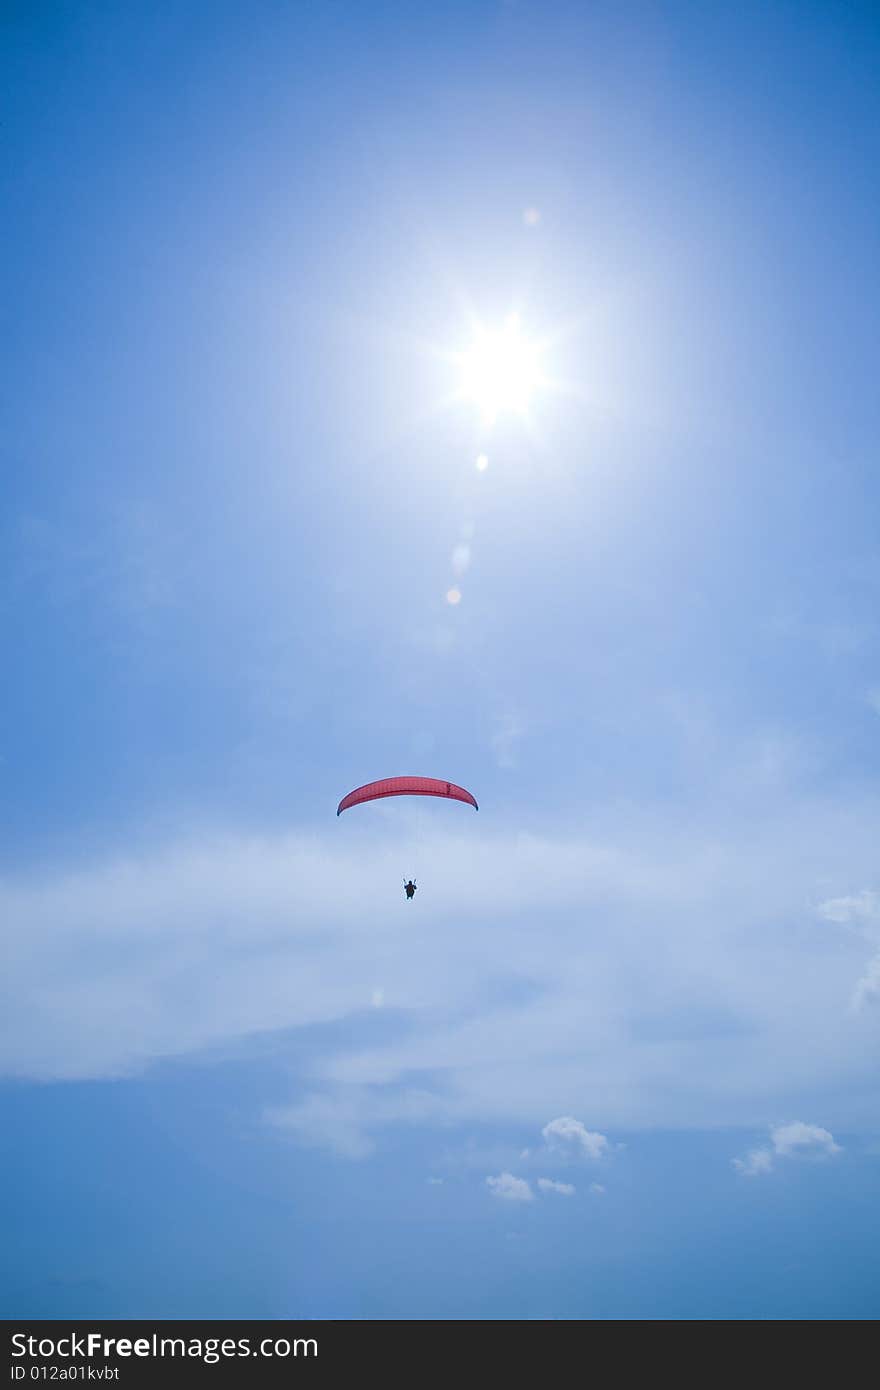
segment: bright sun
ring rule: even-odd
[[[462,393],[476,403],[487,423],[492,423],[501,412],[527,413],[532,394],[541,381],[537,347],[522,338],[518,316],[510,315],[500,332],[478,331],[470,349],[460,356]]]

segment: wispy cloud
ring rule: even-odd
[[[829,1157],[841,1153],[841,1148],[827,1129],[800,1121],[796,1121],[770,1129],[771,1146],[751,1150],[744,1159],[732,1159],[733,1166],[744,1176],[755,1177],[772,1171],[775,1158],[808,1157]]]
[[[362,1127],[360,1114],[356,1104],[347,1104],[345,1100],[332,1096],[312,1094],[296,1105],[268,1108],[265,1113],[266,1120],[272,1125],[291,1134],[306,1145],[333,1149],[347,1157],[356,1159],[368,1157],[375,1149],[375,1143]]]
[[[773,1155],[772,1150],[765,1148],[750,1150],[744,1159],[734,1158],[731,1163],[743,1176],[752,1177],[771,1171],[773,1164]]]
[[[264,1118],[271,1126],[292,1136],[304,1146],[333,1149],[347,1158],[357,1159],[368,1157],[376,1148],[373,1131],[385,1124],[436,1124],[443,1114],[435,1096],[413,1088],[390,1095],[373,1094],[351,1089],[325,1092],[311,1092],[298,1102],[288,1105],[268,1107],[264,1112]]]
[[[534,1195],[528,1182],[507,1172],[504,1172],[497,1176],[487,1176],[485,1181],[493,1196],[501,1200],[517,1202],[529,1202],[534,1200]]]
[[[576,1190],[574,1185],[545,1178],[537,1178],[537,1187],[543,1192],[568,1197],[574,1195]]]
[[[274,1035],[272,1046],[290,1052],[296,1030],[312,1028],[308,1050],[297,1046],[290,1101],[266,1117],[300,1143],[323,1143],[355,1157],[368,1154],[384,1127],[400,1124],[552,1127],[533,1163],[546,1173],[549,1139],[559,1160],[602,1156],[609,1130],[647,1125],[753,1125],[796,1089],[836,1127],[857,1128],[873,1114],[873,1069],[865,1035],[874,1011],[846,1009],[864,957],[857,934],[818,930],[816,914],[803,908],[820,873],[834,883],[868,875],[880,830],[877,807],[800,806],[736,832],[677,830],[662,817],[605,814],[603,838],[571,829],[544,836],[475,826],[466,833],[388,834],[358,827],[337,835],[193,836],[175,846],[81,867],[0,880],[0,1070],[8,1076],[49,1079],[100,1078],[137,1072],[157,1060],[240,1045],[257,1034]],[[432,869],[413,908],[399,891],[400,864],[417,856]],[[856,895],[856,909],[866,916],[871,901]],[[345,1024],[318,1034],[313,1025]]]
[[[880,925],[880,894],[866,889],[854,894],[828,899],[819,904],[817,911],[826,920],[838,923],[850,923]]]
[[[857,1012],[867,1005],[880,1003],[880,952],[869,963],[864,974],[857,983],[853,995],[853,1007]]]
[[[826,920],[853,928],[865,939],[876,944],[880,943],[880,894],[871,889],[864,889],[857,893],[826,900],[819,905],[817,912]],[[859,1013],[865,1006],[880,1001],[880,951],[869,960],[866,968],[854,987],[851,997],[851,1005],[854,1012]]]

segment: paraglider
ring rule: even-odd
[[[345,810],[368,801],[403,795],[428,796],[458,801],[472,806],[475,810],[479,809],[476,800],[468,790],[456,784],[438,779],[413,776],[402,776],[384,779],[366,784],[348,793],[340,802],[337,809],[337,817]],[[415,879],[404,880],[404,888],[407,900],[411,902],[416,891]]]
[[[367,784],[352,791],[341,800],[337,809],[337,816],[350,807],[371,800],[400,795],[412,795],[431,796],[462,801],[478,809],[478,805],[472,794],[462,787],[447,781],[431,778],[411,776],[403,776],[385,779]]]

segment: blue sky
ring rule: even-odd
[[[4,651],[0,745],[0,1139],[4,1240],[0,1302],[6,1316],[868,1318],[880,1313],[880,866],[880,567],[876,365],[880,26],[871,4],[506,4],[85,4],[6,5],[3,18],[0,609]],[[541,367],[526,407],[486,415],[463,389],[462,353],[514,314]],[[339,797],[361,782],[406,771],[449,778],[473,790],[481,807],[397,799],[334,815]]]

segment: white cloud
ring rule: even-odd
[[[267,1107],[263,1116],[268,1124],[291,1135],[301,1144],[313,1147],[330,1148],[349,1158],[360,1159],[372,1155],[376,1146],[370,1129],[393,1123],[416,1124],[436,1123],[440,1117],[436,1097],[413,1088],[392,1095],[371,1095],[355,1088],[309,1093],[294,1105]]]
[[[568,1183],[560,1182],[545,1178],[538,1178],[537,1185],[540,1190],[547,1193],[553,1193],[566,1197],[574,1195],[576,1190],[574,1186]]]
[[[603,1185],[596,1182],[590,1184],[589,1191],[593,1194],[599,1196],[605,1195],[606,1189]]]
[[[880,943],[880,894],[872,890],[865,889],[855,894],[826,900],[819,905],[817,912],[826,920],[851,927],[865,939],[874,944]],[[851,1009],[858,1014],[865,1006],[880,1000],[880,952],[877,952],[869,961],[851,994]]]
[[[749,1152],[745,1159],[734,1158],[731,1163],[739,1172],[748,1177],[754,1177],[772,1170],[773,1162],[773,1155],[771,1149],[756,1149]]]
[[[869,963],[864,974],[857,983],[853,994],[852,1005],[857,1012],[869,1004],[880,1003],[880,952]]]
[[[838,1153],[842,1150],[835,1142],[830,1132],[823,1128],[797,1121],[771,1129],[771,1138],[775,1152],[781,1156],[819,1152],[830,1155]]]
[[[488,1176],[485,1180],[493,1196],[503,1200],[519,1202],[526,1202],[534,1200],[534,1195],[528,1182],[513,1175],[508,1172],[504,1172],[496,1177]]]
[[[326,832],[257,837],[208,834],[70,870],[50,867],[0,878],[0,1075],[51,1080],[98,1078],[137,1073],[156,1060],[263,1045],[292,1058],[290,1104],[275,1107],[270,1120],[299,1142],[331,1145],[353,1157],[368,1153],[386,1127],[401,1124],[539,1130],[549,1117],[589,1116],[599,1140],[557,1137],[555,1155],[589,1158],[607,1132],[645,1127],[756,1126],[798,1094],[833,1130],[869,1128],[875,1114],[875,1010],[848,1008],[864,963],[865,899],[857,894],[858,931],[831,931],[803,906],[817,883],[871,882],[880,830],[880,803],[810,804],[801,798],[776,817],[765,811],[726,825],[675,828],[667,814],[605,808],[601,836],[574,829],[540,835],[499,828],[477,817],[451,832],[424,807],[417,822],[404,803]],[[417,924],[399,886],[402,873],[421,863]],[[510,1166],[518,1147],[481,1164],[483,1174]],[[553,1172],[542,1141],[533,1171]],[[370,1008],[372,989],[382,987],[382,1006]]]
[[[820,904],[817,910],[819,914],[827,920],[837,923],[880,924],[880,895],[871,890],[863,890],[856,894],[826,900]]]
[[[272,1125],[291,1134],[303,1145],[332,1148],[346,1157],[357,1159],[368,1157],[375,1149],[374,1142],[363,1129],[357,1107],[330,1096],[310,1095],[297,1105],[267,1108],[264,1118]]]
[[[745,1159],[732,1159],[733,1166],[746,1177],[754,1177],[772,1170],[775,1158],[834,1156],[842,1151],[827,1129],[798,1121],[770,1128],[771,1147],[752,1150]]]
[[[609,1152],[608,1138],[600,1133],[588,1131],[581,1122],[569,1116],[565,1116],[555,1119],[543,1127],[542,1134],[549,1147],[571,1154],[573,1152],[593,1160],[598,1160]]]

